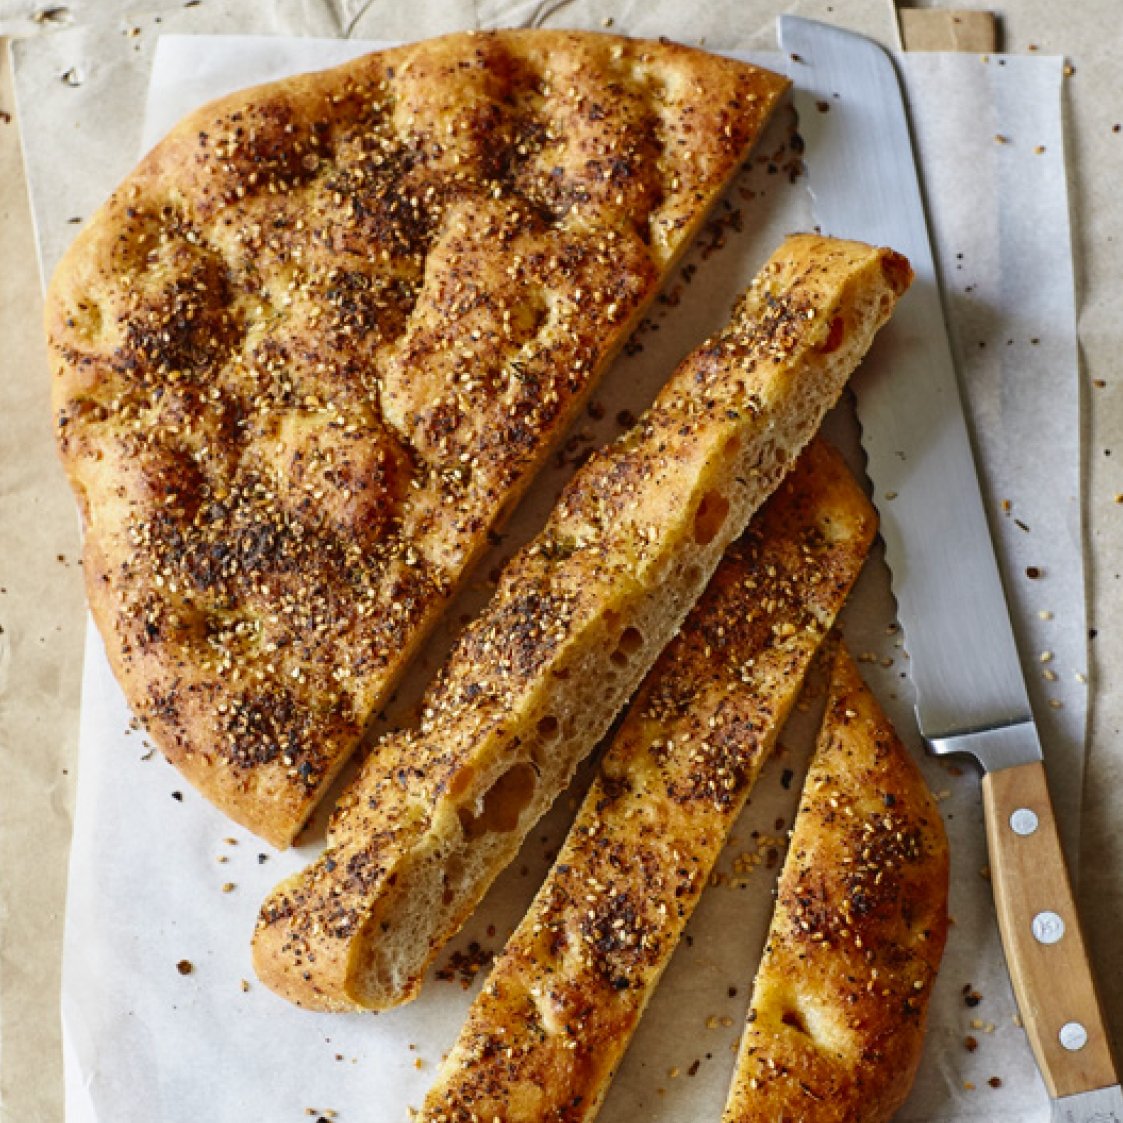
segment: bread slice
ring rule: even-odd
[[[864,683],[844,646],[835,658],[826,715],[806,782],[779,886],[777,905],[759,969],[723,1123],[881,1123],[890,1119],[907,1097],[921,1056],[928,1004],[947,935],[948,851],[942,820],[921,773]]]
[[[831,627],[873,539],[876,520],[870,503],[836,452],[817,440],[724,558],[706,591],[648,677],[609,749],[552,869],[525,917],[508,942],[442,1066],[419,1118],[427,1123],[466,1123],[476,1119],[531,1123],[552,1118],[577,1123],[593,1119],[628,1043],[797,696],[815,651]]]
[[[84,564],[91,610],[128,701],[160,749],[199,790],[233,818],[280,847],[291,842],[502,519],[565,430],[750,147],[788,84],[785,77],[676,44],[574,32],[528,30],[457,34],[369,55],[341,67],[236,93],[190,115],[149,154],[84,229],[52,278],[46,309],[59,449],[85,518]]]
[[[641,421],[581,469],[568,486],[542,532],[510,561],[486,610],[463,633],[424,699],[420,726],[382,738],[336,809],[324,853],[312,865],[279,885],[263,905],[254,939],[254,964],[262,981],[294,1002],[315,1009],[383,1008],[413,997],[436,951],[454,934],[638,685],[706,585],[724,551],[794,463],[912,276],[907,262],[893,251],[803,234],[784,241],[742,298],[728,326],[682,361]]]

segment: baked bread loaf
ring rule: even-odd
[[[148,155],[80,234],[51,280],[46,309],[59,449],[85,518],[84,564],[91,609],[129,703],[163,753],[224,812],[279,847],[291,842],[498,524],[564,431],[757,136],[788,82],[759,68],[677,45],[578,32],[505,31],[456,35],[373,54],[346,65],[234,94],[191,114]]]
[[[647,678],[609,749],[550,873],[476,999],[456,1043],[441,1067],[419,1118],[427,1123],[467,1123],[498,1118],[507,1123],[581,1123],[594,1117],[629,1041],[795,700],[812,657],[833,623],[872,541],[876,520],[870,503],[836,452],[816,440],[740,539],[729,548],[706,591]]]
[[[849,653],[841,646],[835,658],[825,720],[805,785],[778,891],[778,900],[758,974],[723,1123],[877,1123],[892,1118],[908,1094],[921,1056],[928,1004],[947,935],[948,851],[942,820],[921,773],[861,679]]]
[[[600,739],[702,592],[725,549],[786,474],[912,277],[908,262],[891,251],[806,234],[788,239],[771,258],[735,309],[729,325],[682,361],[641,421],[575,474],[542,532],[508,563],[490,605],[463,633],[422,701],[420,725],[382,738],[342,798],[329,827],[327,848],[313,864],[280,884],[263,905],[254,937],[254,963],[261,981],[294,1002],[315,1009],[385,1008],[415,996],[426,968],[517,851],[525,835],[568,782],[576,765]]]

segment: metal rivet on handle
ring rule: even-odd
[[[1058,1036],[1061,1044],[1066,1050],[1075,1052],[1083,1048],[1088,1040],[1088,1033],[1081,1023],[1073,1021],[1065,1024],[1060,1030]]]
[[[1022,807],[1017,809],[1011,814],[1009,822],[1012,830],[1019,836],[1027,836],[1032,834],[1037,830],[1039,823],[1037,815],[1030,808]]]
[[[1042,911],[1033,918],[1032,925],[1033,934],[1039,943],[1046,945],[1056,944],[1065,934],[1065,925],[1063,920],[1057,913],[1050,911]]]

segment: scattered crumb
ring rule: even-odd
[[[33,21],[40,24],[51,23],[60,23],[67,22],[70,16],[70,12],[68,8],[64,6],[53,6],[41,10],[34,13],[32,17]]]
[[[992,1089],[999,1089],[1002,1085],[1002,1080],[997,1076],[993,1076],[986,1081]]]
[[[978,1048],[979,1042],[974,1036],[968,1035],[964,1039],[964,1047],[969,1052],[975,1052]]]
[[[185,976],[190,975],[194,969],[194,965],[188,959],[182,959],[176,963],[176,969],[180,975]]]

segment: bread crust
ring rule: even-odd
[[[828,632],[861,567],[877,526],[873,508],[837,453],[818,439],[806,449],[790,475],[726,554],[703,596],[646,680],[606,755],[548,878],[500,956],[437,1076],[419,1118],[427,1123],[462,1123],[499,1117],[507,1123],[580,1123],[594,1118],[617,1066],[788,714],[816,650]]]
[[[428,963],[464,921],[586,754],[600,739],[702,592],[725,549],[786,474],[912,277],[907,261],[891,251],[808,234],[786,239],[745,293],[727,327],[684,359],[639,423],[581,469],[569,484],[541,534],[511,559],[490,604],[462,635],[423,700],[420,726],[382,738],[335,810],[325,851],[312,865],[280,884],[263,905],[254,939],[254,966],[263,982],[294,1002],[314,1009],[384,1008],[415,996]]]
[[[921,773],[863,681],[845,647],[841,645],[834,662],[825,719],[806,783],[778,890],[777,904],[756,982],[723,1123],[883,1123],[892,1117],[909,1093],[922,1052],[927,1009],[947,935],[948,849],[942,819]]]
[[[280,847],[291,842],[499,523],[549,454],[749,148],[788,84],[780,75],[682,46],[580,32],[507,31],[459,34],[370,55],[340,67],[237,93],[194,112],[153,149],[83,230],[52,278],[46,312],[59,450],[85,519],[84,565],[91,610],[130,705],[169,760],[225,813]]]

